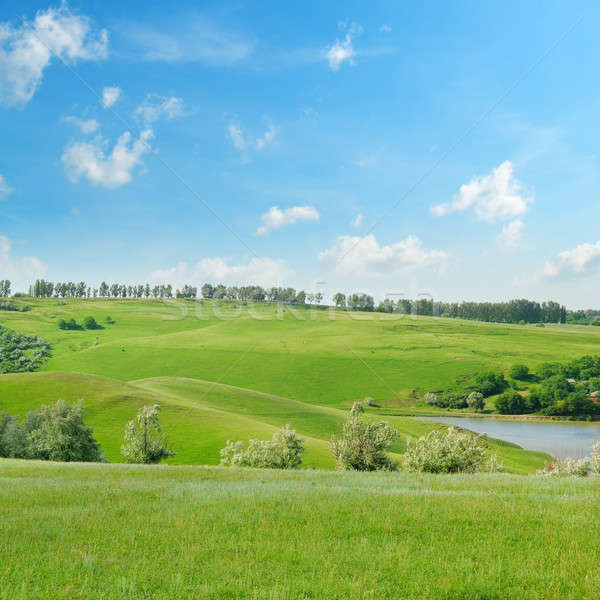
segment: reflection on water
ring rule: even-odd
[[[482,418],[443,417],[422,417],[426,419],[453,425],[479,433],[484,433],[492,437],[515,443],[526,449],[545,452],[555,457],[563,457],[567,456],[580,457],[589,455],[592,446],[596,441],[600,441],[600,423],[548,422],[526,422],[504,421]]]

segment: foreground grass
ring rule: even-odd
[[[391,598],[472,599],[596,599],[600,585],[597,560],[600,514],[596,509],[600,480],[562,480],[504,475],[440,476],[346,473],[317,471],[281,472],[203,467],[145,467],[0,461],[0,599],[7,600],[102,598],[209,598],[298,599],[302,598],[377,599]]]

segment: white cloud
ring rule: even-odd
[[[243,132],[241,128],[237,123],[231,122],[228,127],[228,132],[234,146],[236,148],[239,150],[245,149],[246,145],[246,141]]]
[[[0,271],[2,278],[10,280],[12,284],[12,291],[26,291],[26,286],[34,279],[44,276],[47,267],[35,256],[19,258],[13,258],[11,251],[11,242],[7,237],[0,235]]]
[[[102,105],[105,109],[111,107],[118,101],[122,94],[122,91],[120,87],[116,86],[112,87],[108,86],[103,88],[102,93]]]
[[[426,268],[442,269],[449,257],[445,251],[423,249],[421,241],[418,237],[411,235],[399,242],[385,246],[380,246],[374,235],[370,234],[364,237],[342,236],[338,238],[335,245],[319,254],[318,259],[324,266],[339,275],[379,276],[395,272]]]
[[[271,144],[274,142],[278,132],[277,128],[273,124],[269,124],[268,128],[265,132],[263,136],[257,140],[255,145],[257,150],[261,150],[266,146]]]
[[[517,219],[503,227],[500,233],[497,237],[499,244],[506,250],[513,250],[519,246],[522,238],[525,225],[521,219]]]
[[[5,179],[3,175],[0,174],[0,200],[12,193],[13,193],[14,190],[7,184]]]
[[[362,225],[363,221],[363,214],[361,213],[359,213],[356,217],[351,223],[352,227],[357,228],[358,228]]]
[[[155,282],[170,282],[179,287],[186,284],[200,285],[206,282],[221,283],[231,285],[244,285],[253,284],[265,286],[281,285],[292,276],[293,272],[283,260],[266,257],[254,257],[246,264],[234,265],[230,264],[230,259],[225,257],[215,257],[213,258],[204,258],[191,267],[183,262],[169,269],[154,271],[151,275],[151,280]]]
[[[198,16],[187,17],[183,23],[178,20],[174,24],[163,23],[160,29],[137,23],[126,23],[119,29],[134,48],[131,56],[137,60],[175,63],[196,62],[214,66],[230,66],[240,63],[252,54],[256,43],[235,32],[224,29]]]
[[[238,122],[231,121],[228,126],[228,134],[235,148],[239,150],[254,149],[260,151],[266,147],[275,143],[278,132],[278,128],[270,122],[263,136],[256,139],[246,135]]]
[[[451,202],[438,205],[432,208],[432,213],[439,217],[455,212],[462,212],[473,208],[477,218],[490,223],[504,220],[513,219],[522,215],[528,210],[528,206],[534,199],[526,193],[521,183],[514,178],[514,167],[510,161],[505,161],[488,175],[475,177],[468,183],[461,186],[459,191]]]
[[[44,71],[51,63],[54,57],[71,64],[79,60],[96,60],[105,58],[107,53],[108,35],[106,30],[94,31],[87,16],[73,14],[64,2],[60,7],[37,12],[33,21],[24,20],[20,26],[14,27],[9,23],[0,23],[0,103],[9,106],[23,105],[30,101],[41,83]]]
[[[343,63],[347,61],[349,65],[354,66],[356,53],[353,46],[353,41],[354,37],[362,32],[362,26],[353,23],[347,30],[344,40],[337,40],[333,45],[329,47],[326,54],[329,65],[333,71],[337,71]],[[343,23],[340,28],[346,28]]]
[[[148,94],[145,101],[135,110],[135,117],[149,124],[154,122],[163,117],[169,120],[184,115],[184,104],[182,99],[174,96],[169,97],[165,97],[155,94]]]
[[[564,251],[558,255],[557,259],[553,261],[547,261],[541,273],[541,277],[550,279],[584,277],[598,272],[600,265],[600,240],[595,243],[584,243],[571,250]]]
[[[320,215],[316,208],[312,206],[295,206],[282,211],[279,207],[273,206],[268,212],[262,215],[261,220],[261,226],[256,230],[256,235],[265,235],[272,231],[280,228],[284,226],[294,224],[300,221],[319,221]]]
[[[391,26],[387,24],[384,24],[380,26],[380,31],[386,33],[388,33],[392,31],[392,27]]]
[[[99,123],[94,119],[85,120],[74,116],[63,117],[63,120],[79,128],[84,134],[88,134],[96,132],[99,128]]]
[[[91,142],[77,142],[72,144],[66,149],[61,158],[66,174],[71,181],[76,182],[85,176],[92,184],[110,188],[115,188],[130,182],[132,178],[132,170],[141,163],[141,157],[150,150],[149,140],[153,138],[153,131],[148,129],[142,132],[137,140],[132,142],[130,133],[126,132],[121,135],[110,153],[106,156],[103,149],[107,143],[99,136]]]

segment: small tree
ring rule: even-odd
[[[389,470],[397,470],[397,463],[391,460],[386,453],[399,433],[385,421],[377,423],[364,421],[362,417],[364,410],[360,402],[355,402],[350,412],[350,416],[344,424],[340,436],[331,438],[331,449],[339,469],[364,471]]]
[[[403,465],[404,469],[411,472],[448,473],[487,471],[500,470],[495,455],[489,456],[481,437],[460,431],[453,427],[434,430],[428,434],[419,438],[416,442],[410,443],[404,456]]]
[[[68,405],[60,399],[53,405],[42,406],[39,412],[34,415],[30,415],[23,426],[28,433],[29,453],[32,458],[56,461],[71,461],[104,462],[105,460],[99,446],[93,437],[93,430],[85,426],[83,420],[84,411],[82,401],[73,406]]]
[[[477,412],[483,411],[485,404],[484,396],[479,392],[473,391],[467,398],[467,403],[468,407]]]
[[[270,468],[287,469],[298,468],[301,463],[301,457],[304,451],[303,441],[297,437],[296,432],[288,425],[275,432],[271,440],[250,440],[246,449],[241,441],[232,442],[228,440],[226,447],[220,451],[222,465],[231,466],[241,466],[259,468]]]
[[[124,440],[121,450],[121,454],[129,463],[152,464],[157,463],[164,459],[176,454],[168,448],[166,437],[162,433],[158,418],[160,409],[159,404],[144,406],[139,410],[137,416],[128,423],[125,429]]]

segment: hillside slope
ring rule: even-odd
[[[600,351],[600,328],[569,326],[537,327],[370,313],[349,314],[344,312],[295,307],[281,309],[269,303],[247,306],[212,302],[92,299],[57,301],[57,299],[18,301],[31,305],[32,310],[25,313],[0,313],[0,323],[23,332],[39,334],[53,344],[52,357],[44,366],[45,370],[89,373],[125,381],[165,376],[214,381],[305,402],[349,409],[353,400],[371,396],[383,407],[410,409],[419,406],[426,391],[451,386],[458,380],[470,380],[481,369],[499,368],[507,370],[516,361],[533,367],[544,360],[562,360]],[[61,331],[56,324],[58,319],[74,317],[80,323],[86,315],[93,315],[104,328],[99,330]],[[105,322],[109,315],[115,323]]]

